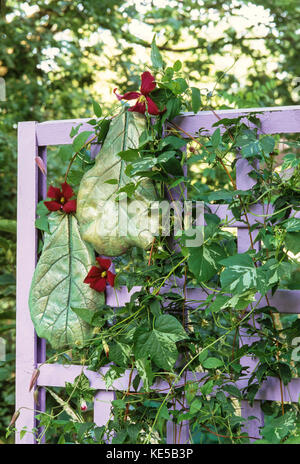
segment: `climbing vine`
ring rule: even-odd
[[[49,186],[48,200],[38,203],[36,227],[41,230],[40,263],[31,295],[32,318],[38,326],[42,310],[46,326],[37,331],[52,342],[47,362],[80,364],[93,371],[100,371],[107,365],[104,376],[106,387],[111,388],[116,380],[129,371],[127,388],[117,392],[106,426],[97,427],[92,420],[93,391],[84,372],[63,389],[47,389],[51,402],[47,412],[38,414],[41,429],[34,431],[41,442],[43,437],[59,443],[103,443],[105,439],[115,443],[165,443],[167,421],[177,424],[179,439],[184,421],[189,421],[191,443],[247,443],[251,440],[268,443],[299,443],[299,405],[283,402],[283,392],[293,378],[299,376],[299,359],[295,356],[294,341],[300,331],[300,321],[296,314],[280,316],[277,308],[272,305],[272,296],[281,289],[299,289],[300,219],[296,216],[300,202],[300,175],[299,142],[291,138],[267,135],[261,131],[259,113],[236,118],[220,119],[211,107],[209,95],[189,85],[181,76],[181,62],[167,68],[154,42],[152,46],[152,69],[142,73],[140,90],[116,95],[120,103],[106,116],[94,101],[95,118],[89,121],[92,130],[79,132],[80,125],[72,129],[73,144],[59,148],[59,156],[67,165],[64,181],[60,188]],[[123,253],[109,259],[93,255],[91,243],[101,256],[104,242],[90,240],[90,223],[80,211],[80,187],[98,161],[107,167],[105,147],[111,150],[110,131],[124,120],[123,141],[132,120],[136,124],[137,112],[144,123],[134,146],[124,145],[112,155],[121,163],[119,174],[101,178],[100,194],[110,196],[109,188],[113,188],[114,204],[118,204],[123,193],[130,199],[147,197],[142,188],[154,189],[152,199],[203,202],[204,227],[192,220],[192,232],[202,234],[202,241],[195,246],[191,238],[191,229],[173,233],[180,213],[175,207],[170,216],[171,235],[155,234],[147,247],[127,241]],[[261,402],[266,421],[259,436],[249,436],[241,412],[241,401],[254,402],[257,392],[267,377],[277,377],[280,384],[281,402]],[[51,265],[51,278],[47,288],[54,286],[57,272],[66,273],[66,286],[62,287],[68,299],[68,324],[73,317],[72,333],[53,328],[62,310],[58,296],[53,299],[51,308],[41,305],[42,290],[39,286],[48,261]],[[209,135],[201,128],[192,134],[175,119],[183,111],[210,110],[216,117],[213,134]],[[118,303],[118,289],[125,287],[132,293],[126,304],[112,307],[105,302],[104,293],[110,286]],[[236,183],[236,168],[241,160],[248,160],[252,186],[246,189]],[[240,252],[234,225],[240,223],[247,235],[246,248]],[[99,204],[95,186],[87,194],[85,189],[86,208]],[[216,205],[226,205],[231,214],[225,219],[220,219]],[[59,258],[57,246],[66,250],[67,262],[58,269]],[[95,161],[90,154],[95,143],[103,145]],[[217,189],[214,174],[219,172]],[[254,370],[246,375],[250,363]],[[79,289],[75,279],[82,278]],[[13,430],[15,417],[8,431]],[[286,151],[282,156],[282,141]],[[38,375],[36,371],[32,388]]]

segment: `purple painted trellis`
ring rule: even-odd
[[[34,158],[39,155],[46,165],[47,146],[56,145],[71,144],[70,131],[73,126],[82,123],[80,131],[91,129],[87,121],[81,119],[44,122],[20,122],[18,130],[18,222],[17,245],[17,327],[16,350],[16,410],[20,409],[20,415],[16,423],[16,443],[27,444],[35,443],[34,434],[29,432],[36,426],[35,416],[38,410],[43,411],[45,407],[45,387],[64,387],[66,381],[71,382],[82,372],[82,366],[76,365],[65,366],[58,364],[42,364],[46,358],[45,341],[37,337],[29,314],[28,301],[29,291],[37,257],[37,233],[35,228],[36,210],[36,203],[46,195],[46,178],[39,172]],[[238,110],[223,110],[217,112],[218,116],[233,118],[251,112],[257,112],[260,119],[262,132],[267,134],[284,133],[300,133],[300,106],[287,107],[265,108]],[[90,381],[91,388],[96,390],[94,405],[94,421],[99,426],[106,423],[110,416],[111,402],[114,398],[114,390],[128,391],[129,371],[114,382],[113,386],[106,390],[103,374],[109,369],[105,367],[98,373],[83,369]],[[243,417],[256,416],[257,420],[248,421],[246,427],[250,436],[259,436],[259,428],[263,423],[263,416],[260,406],[260,400],[280,401],[281,397],[279,379],[269,377],[257,393],[253,408],[246,401],[242,401],[241,408]],[[212,124],[216,122],[216,115],[209,111],[196,114],[186,113],[175,120],[180,127],[195,137],[200,126],[210,134],[214,131]],[[270,304],[276,307],[280,313],[300,314],[300,291],[280,290],[270,300]],[[226,205],[212,205],[212,210],[222,219],[232,219],[231,227],[238,227],[238,247],[240,252],[249,249],[248,234],[244,223],[235,220]],[[181,428],[169,423],[167,429],[167,443],[189,443],[188,423]],[[238,189],[248,189],[251,185],[251,179],[248,175],[249,167],[245,159],[239,159],[237,163],[237,181]],[[300,378],[292,380],[288,386],[284,387],[283,396],[284,401],[297,402],[300,391]],[[128,301],[132,292],[128,293],[127,289],[123,288],[118,293],[118,303],[113,291],[108,289],[106,297],[107,304],[115,307]],[[29,386],[33,371],[40,366],[40,374],[36,383],[39,388],[39,408],[35,404],[33,391],[29,392]],[[187,289],[187,299],[196,300],[206,297],[200,289]],[[201,380],[205,373],[188,373],[185,380]],[[169,386],[165,381],[152,387],[167,391]],[[247,377],[238,382],[239,389],[247,386]],[[263,214],[263,206],[256,205],[255,214]],[[25,428],[28,431],[21,440],[20,431]],[[249,223],[254,223],[255,218],[251,215]],[[178,383],[184,383],[182,378]],[[247,365],[252,364],[247,360]]]

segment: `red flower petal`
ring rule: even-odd
[[[159,110],[157,106],[150,97],[146,96],[147,104],[148,108],[148,113],[152,115],[157,115],[159,114]]]
[[[105,278],[101,278],[91,283],[90,282],[90,287],[99,292],[104,292],[106,287],[106,280]]]
[[[125,99],[126,100],[133,100],[138,98],[141,94],[140,92],[133,91],[125,93],[124,95],[121,95],[116,92],[117,89],[115,87],[114,92],[118,99],[119,100]]]
[[[101,270],[96,266],[92,266],[92,267],[89,272],[85,279],[84,278],[84,283],[92,283],[100,278],[101,278]]]
[[[68,201],[64,204],[62,210],[67,213],[76,212],[76,199]]]
[[[114,287],[114,283],[116,275],[109,271],[107,271],[107,280],[111,287]]]
[[[119,101],[123,99],[123,96],[119,94],[115,91],[117,91],[117,89],[116,87],[113,91],[118,99]]]
[[[140,92],[136,92],[132,91],[133,92],[128,92],[123,95],[122,98],[123,99],[128,100],[132,100],[136,99],[141,96],[141,93]]]
[[[111,260],[109,259],[98,257],[96,259],[100,266],[101,271],[108,270],[111,265]]]
[[[62,184],[62,196],[66,199],[64,200],[69,200],[70,198],[74,196],[74,194],[73,190],[71,186],[65,182],[65,183]]]
[[[59,201],[62,195],[62,194],[59,188],[54,187],[51,185],[48,190],[47,195],[50,199],[51,198],[55,199]]]
[[[56,211],[60,210],[62,205],[59,203],[55,201],[44,201],[45,206],[47,207],[49,211]]]
[[[138,112],[144,114],[146,110],[146,106],[145,102],[136,102],[136,104],[127,110],[129,111],[133,111]]]
[[[147,71],[141,74],[141,93],[146,96],[148,94],[155,89],[156,85],[154,76],[149,72]]]

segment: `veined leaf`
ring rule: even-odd
[[[273,152],[275,145],[275,141],[273,137],[268,135],[264,136],[260,139],[260,144],[263,150],[266,154]]]
[[[218,271],[222,266],[218,262],[226,256],[226,250],[222,247],[216,243],[210,244],[204,244],[199,247],[193,247],[189,248],[190,255],[188,259],[189,268],[196,278],[201,282],[206,282],[212,278]]]
[[[45,233],[45,240],[43,250],[35,271],[32,282],[29,299],[30,313],[38,336],[46,339],[51,343],[52,347],[58,349],[78,342],[81,343],[91,336],[91,327],[70,308],[84,307],[88,311],[95,311],[98,306],[104,303],[104,294],[96,292],[83,282],[94,261],[94,254],[90,245],[84,242],[80,236],[78,222],[74,215],[68,215],[58,212],[54,212],[49,215],[49,223],[50,233]]]
[[[61,145],[58,152],[58,157],[63,161],[69,161],[72,156],[74,153],[74,149],[72,145]]]
[[[211,140],[212,145],[214,149],[218,148],[218,147],[220,144],[222,139],[221,136],[220,128],[217,128],[212,135]]]
[[[286,155],[285,155],[283,159],[283,162],[281,170],[282,171],[289,168],[296,168],[300,163],[300,159],[299,154],[295,153],[290,153]]]
[[[203,407],[203,404],[200,398],[195,398],[191,404],[190,408],[190,412],[191,414],[195,414],[199,412]]]
[[[201,94],[199,89],[194,87],[191,87],[192,93],[192,109],[195,114],[198,112],[201,106]]]
[[[237,399],[242,399],[242,395],[239,389],[235,386],[231,384],[226,384],[228,385],[223,386],[223,390],[227,392],[232,396],[239,398]]]
[[[157,366],[163,369],[172,369],[177,359],[178,353],[175,342],[188,338],[188,337],[179,321],[174,317],[170,315],[160,315],[155,321],[154,328],[147,325],[143,325],[137,329],[134,335],[134,353],[136,359],[147,359],[149,355]]]
[[[62,406],[66,413],[71,417],[74,422],[82,422],[82,420],[78,414],[71,408],[69,404],[57,395],[56,393],[49,389],[47,389],[48,393],[57,401],[60,406]]]
[[[174,136],[171,135],[164,138],[159,142],[159,148],[161,149],[167,146],[169,146],[173,149],[179,149],[183,147],[187,144],[187,140]]]
[[[164,67],[164,63],[160,52],[156,44],[155,40],[155,36],[154,35],[153,40],[151,46],[151,60],[154,68],[158,68],[159,69]]]
[[[210,357],[206,359],[202,364],[204,368],[209,369],[216,368],[220,367],[224,365],[223,361],[217,358],[213,357]]]
[[[110,361],[115,363],[116,364],[121,367],[127,367],[127,364],[130,362],[131,348],[129,345],[122,343],[118,342],[114,342],[111,346],[110,344],[109,353],[109,357]]]
[[[175,72],[179,72],[182,67],[182,64],[180,60],[178,60],[174,63],[173,68]]]
[[[79,151],[83,146],[86,142],[89,137],[93,134],[93,131],[83,131],[77,135],[73,141],[72,145],[74,150],[77,151]]]
[[[272,416],[268,422],[261,431],[263,436],[267,441],[268,443],[275,444],[280,443],[282,439],[288,435],[292,430],[296,431],[297,425],[297,420],[296,415],[294,411],[287,411],[284,415],[277,417]]]
[[[152,384],[153,384],[154,374],[152,370],[151,361],[152,360],[144,359],[139,359],[137,360],[136,361],[136,367],[140,377],[143,382],[143,388],[147,391],[149,391]]]
[[[101,117],[102,115],[102,111],[101,107],[98,102],[97,103],[94,99],[93,102],[93,108],[94,112],[97,117]]]
[[[287,233],[285,236],[285,244],[286,248],[292,252],[292,253],[296,254],[300,252],[300,232],[287,232]]]
[[[242,293],[251,288],[257,288],[258,284],[258,278],[256,269],[253,262],[251,258],[248,254],[244,253],[245,254],[238,254],[225,259],[221,261],[221,264],[225,266],[225,270],[221,274],[221,283],[223,290],[238,293]]]
[[[285,228],[287,232],[299,232],[300,230],[300,218],[295,218],[295,217],[287,220],[284,224],[284,228]]]
[[[119,154],[129,153],[129,149],[135,149],[139,147],[139,139],[146,127],[146,120],[144,116],[135,112],[129,112],[125,110],[112,120],[108,133],[102,148],[96,159],[95,166],[83,176],[80,186],[77,201],[77,214],[83,239],[92,244],[98,253],[107,256],[119,256],[132,246],[136,246],[146,249],[150,247],[155,234],[159,234],[157,220],[149,215],[151,203],[156,199],[155,187],[150,179],[137,176],[128,177],[126,173],[127,160],[121,158]],[[136,189],[131,189],[131,198],[127,199],[124,187],[129,184],[136,185]],[[116,180],[116,183],[107,183],[112,180]],[[140,164],[146,161],[141,159]]]
[[[229,297],[226,295],[218,293],[214,301],[209,305],[205,311],[205,314],[207,314],[220,311],[223,307],[225,307],[227,302],[228,302]]]
[[[261,150],[261,146],[259,140],[256,139],[256,136],[254,132],[248,129],[245,129],[242,134],[238,135],[236,142],[241,148],[241,153],[243,157],[248,158],[256,156]]]

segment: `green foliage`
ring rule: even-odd
[[[164,63],[160,52],[155,42],[155,38],[154,36],[151,46],[151,59],[153,68],[155,68],[160,69],[164,67]]]
[[[187,338],[171,343],[172,350],[180,353],[181,362],[190,362],[189,369],[196,369],[206,361],[198,356],[199,345],[207,359],[224,360],[224,366],[215,367],[200,389],[203,395],[209,395],[216,384],[220,389],[216,396],[202,400],[194,396],[189,413],[175,412],[173,418],[179,423],[186,418],[190,420],[193,439],[197,442],[246,442],[237,438],[243,421],[235,413],[230,398],[224,398],[223,390],[235,397],[237,393],[223,375],[239,376],[242,371],[240,356],[253,354],[258,360],[257,374],[259,383],[268,375],[280,376],[285,384],[290,378],[290,347],[300,328],[294,320],[278,331],[273,325],[271,314],[276,310],[268,305],[259,320],[262,328],[259,332],[261,340],[247,349],[238,349],[238,333],[242,327],[256,335],[244,313],[250,302],[256,316],[254,297],[257,282],[261,291],[276,291],[278,287],[299,289],[299,265],[291,253],[299,252],[299,232],[297,221],[287,220],[292,208],[299,208],[299,155],[293,141],[284,157],[282,169],[295,169],[290,179],[282,179],[274,166],[279,152],[276,137],[261,135],[239,120],[220,120],[212,137],[200,134],[197,138],[203,147],[187,158],[191,169],[188,177],[181,171],[186,158],[180,151],[182,140],[179,134],[166,145],[161,144],[162,122],[172,119],[180,112],[225,107],[259,107],[298,103],[294,82],[298,74],[299,49],[296,39],[299,17],[296,1],[263,1],[250,6],[270,15],[270,21],[266,21],[262,38],[257,37],[257,23],[243,10],[248,4],[242,0],[237,4],[229,0],[214,3],[214,15],[211,15],[211,2],[204,1],[200,9],[198,3],[190,0],[160,7],[150,2],[141,10],[138,3],[125,5],[119,0],[96,2],[92,0],[67,2],[58,0],[26,2],[34,10],[26,11],[24,3],[13,0],[1,3],[0,27],[2,35],[0,55],[0,77],[5,77],[7,100],[0,103],[0,228],[2,232],[0,242],[0,305],[1,331],[9,345],[9,353],[14,351],[16,176],[16,128],[19,121],[91,117],[92,110],[99,119],[110,105],[102,91],[107,74],[112,89],[117,86],[120,92],[138,89],[139,75],[151,59],[157,75],[158,86],[152,97],[165,112],[146,135],[138,150],[140,161],[128,155],[128,175],[141,174],[153,180],[162,197],[165,189],[186,187],[193,199],[228,204],[236,219],[246,221],[242,212],[261,199],[274,208],[273,216],[263,218],[263,228],[253,227],[262,243],[261,251],[248,253],[241,266],[247,277],[244,281],[237,261],[234,235],[222,231],[223,224],[208,226],[212,230],[202,247],[183,249],[183,255],[175,253],[163,239],[153,247],[151,266],[147,265],[149,256],[136,250],[116,261],[119,282],[128,286],[141,285],[142,289],[132,301],[114,315],[113,309],[101,305],[90,323],[101,332],[89,347],[73,352],[75,359],[84,357],[93,369],[103,366],[109,357],[115,364],[106,375],[108,384],[134,365],[138,371],[134,386],[142,380],[151,405],[143,395],[130,398],[129,421],[124,421],[124,406],[129,398],[125,397],[114,404],[114,418],[103,428],[95,427],[90,415],[85,423],[70,421],[64,409],[58,419],[44,415],[40,418],[51,442],[72,443],[75,436],[84,443],[102,443],[104,431],[110,433],[116,443],[130,443],[164,439],[167,411],[176,396],[174,389],[161,408],[165,395],[148,393],[157,377],[170,380],[177,368],[173,368],[165,374],[151,357],[134,360],[132,339],[142,323],[147,323],[147,335],[160,332],[155,324],[159,318],[168,315],[188,327]],[[93,166],[89,150],[83,147],[88,134],[80,135],[78,126],[72,133],[76,144],[49,150],[48,172],[62,182],[62,166],[79,150],[66,179],[77,187],[85,172]],[[190,311],[189,322],[183,315],[189,304],[171,288],[169,294],[159,295],[160,287],[170,276],[183,278],[182,268],[186,274],[186,287],[200,285],[211,288],[216,297],[209,296]],[[255,184],[249,191],[242,192],[235,189],[219,161],[224,160],[235,180],[233,157],[238,149],[250,162],[258,159],[264,167],[260,170],[254,167],[252,174]],[[267,442],[297,442],[299,436],[292,413],[287,412],[281,421],[277,410],[263,434]],[[6,427],[13,410],[13,359],[8,355],[1,382],[1,431]],[[102,143],[107,134],[113,110],[102,121],[90,120],[98,142]],[[149,42],[133,32],[133,20],[150,27],[157,38]],[[48,233],[48,212],[38,207],[36,227]],[[224,71],[218,64],[219,57],[231,59],[239,57],[238,63]],[[242,36],[232,22],[240,17],[250,20]],[[285,336],[288,345],[280,345],[280,363],[276,357],[276,349],[270,340],[282,341]],[[257,386],[252,378],[244,394],[253,399]],[[105,41],[108,35],[117,44],[108,57]],[[149,299],[150,287],[154,289],[159,300]],[[129,195],[135,194],[132,184],[124,187]],[[206,89],[206,82],[215,83],[213,92]],[[84,308],[79,307],[73,309],[81,318]],[[100,95],[96,95],[97,82],[101,82]],[[202,33],[214,27],[214,35]],[[134,53],[142,48],[142,59]],[[227,131],[221,137],[220,125]],[[257,38],[265,46],[257,47]],[[255,263],[261,264],[262,270],[256,269]],[[198,387],[191,383],[190,392]],[[296,364],[293,374],[300,370]],[[199,257],[204,267],[199,268]]]
[[[213,170],[221,167],[228,178],[217,191],[195,191],[192,177],[184,175],[182,168],[187,156],[183,150],[188,144],[175,129],[162,138],[162,122],[179,114],[191,95],[167,67],[162,73],[161,85],[153,93],[157,102],[163,101],[168,110],[145,127],[135,148],[120,147],[117,156],[118,162],[126,162],[126,174],[128,178],[121,189],[130,197],[135,191],[134,176],[153,178],[158,193],[162,198],[176,184],[181,200],[186,188],[191,198],[205,200],[203,243],[196,246],[186,245],[187,233],[183,232],[177,249],[163,234],[156,238],[149,251],[133,248],[114,260],[117,276],[115,285],[134,289],[130,301],[116,311],[106,305],[100,305],[94,314],[87,313],[84,307],[72,307],[73,312],[94,327],[94,338],[85,346],[72,349],[72,360],[78,358],[96,372],[110,361],[110,365],[104,376],[106,387],[115,389],[117,379],[129,372],[133,391],[117,391],[117,399],[112,402],[112,416],[101,433],[111,437],[113,443],[148,443],[152,440],[165,443],[166,423],[171,418],[178,426],[185,420],[189,421],[192,439],[197,443],[214,442],[214,436],[221,443],[248,443],[249,437],[241,429],[246,420],[237,413],[234,401],[248,400],[252,404],[261,385],[269,377],[278,377],[284,389],[299,372],[299,363],[291,364],[293,341],[299,330],[299,319],[286,319],[281,328],[274,323],[277,309],[269,305],[267,292],[291,285],[292,276],[299,266],[295,257],[287,253],[298,248],[299,219],[290,214],[292,208],[298,210],[299,173],[297,168],[285,182],[274,168],[279,139],[272,136],[257,136],[257,129],[249,127],[256,119],[256,115],[249,114],[247,123],[240,118],[219,120],[211,137],[199,135],[199,155],[192,154],[188,161],[194,165],[200,159]],[[270,402],[272,411],[262,432],[260,443],[287,443],[297,441],[298,405],[284,406],[285,414],[280,416]],[[251,246],[243,253],[238,253],[235,234],[228,230],[231,221],[223,220],[209,210],[211,201],[224,202],[238,221],[244,222]],[[237,190],[234,179],[235,160],[230,154],[239,147],[252,164],[253,188]],[[239,389],[236,382],[244,376],[245,368],[242,359],[246,356],[256,357],[257,364],[244,389]],[[254,213],[253,205],[260,202],[263,197],[268,213],[262,217],[263,225],[258,220],[250,227],[249,216]],[[84,387],[66,386],[67,394],[74,390],[78,398],[86,398],[91,401],[89,384],[85,379]],[[187,292],[195,286],[204,288],[206,295],[199,301],[188,301]],[[255,340],[251,345],[238,346],[241,330]],[[184,395],[189,408],[172,410],[170,406]],[[169,392],[164,394],[152,389],[162,381],[168,382]],[[196,380],[177,385],[187,371],[193,372]],[[176,225],[177,213],[176,207],[170,216],[171,230]],[[118,187],[112,172],[106,179],[106,184]],[[178,291],[177,278],[183,279],[183,291]],[[205,372],[201,381],[197,380],[198,371]],[[86,427],[93,436],[93,429],[87,420]],[[48,423],[56,429],[59,419]],[[258,250],[254,245],[259,239],[262,245]],[[66,404],[57,399],[66,412]],[[263,163],[261,168],[256,163],[257,158]],[[223,124],[225,133],[219,129]],[[85,145],[85,136],[80,142]]]
[[[167,315],[161,315],[155,320],[153,328],[146,324],[141,325],[134,333],[134,355],[136,359],[147,359],[149,355],[150,358],[159,368],[171,371],[178,357],[178,353],[175,343],[183,339],[187,338],[187,336],[183,329],[181,324],[173,316],[165,314]]]
[[[288,411],[285,415],[277,417],[272,416],[262,430],[262,433],[265,443],[274,444],[278,444],[282,443],[282,440],[288,436],[291,432],[295,432],[297,427],[297,419],[294,411]],[[299,443],[299,436],[297,439]],[[291,440],[290,443],[294,443]]]

